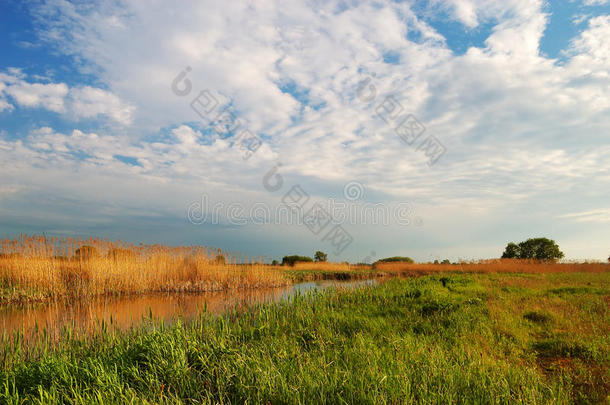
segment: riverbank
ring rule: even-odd
[[[561,273],[553,274],[450,274],[391,280],[375,288],[328,291],[241,311],[234,311],[219,317],[204,314],[189,325],[149,326],[126,332],[103,330],[91,337],[66,336],[53,350],[43,341],[17,350],[19,342],[0,348],[0,402],[12,403],[37,399],[46,403],[79,402],[156,402],[347,403],[413,402],[417,403],[480,402],[494,403],[607,402],[610,391],[610,309],[610,275],[606,273]]]
[[[61,300],[75,301],[107,296],[126,296],[156,293],[202,293],[222,291],[275,288],[305,281],[320,280],[352,280],[387,277],[408,277],[444,273],[530,273],[609,272],[610,265],[601,263],[551,263],[511,260],[492,260],[452,264],[378,263],[374,266],[324,262],[308,263],[296,263],[294,267],[269,265],[264,257],[243,257],[210,247],[192,246],[134,245],[122,242],[99,239],[47,238],[43,236],[22,236],[13,240],[8,239],[0,240],[0,305]]]

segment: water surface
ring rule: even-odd
[[[51,336],[58,336],[66,326],[74,330],[88,332],[100,327],[102,322],[110,327],[125,330],[141,324],[150,318],[170,324],[178,318],[187,321],[196,318],[203,311],[214,314],[220,314],[231,309],[261,303],[275,302],[289,298],[296,294],[325,289],[329,287],[348,288],[377,285],[377,280],[371,280],[345,281],[328,280],[302,283],[290,286],[270,289],[235,290],[194,294],[151,294],[121,297],[103,297],[85,301],[71,302],[56,302],[40,304],[10,305],[0,308],[0,336],[4,334],[11,335],[18,331],[23,332],[24,336],[32,336],[33,332],[45,330]]]

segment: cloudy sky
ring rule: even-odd
[[[277,258],[290,253],[311,255],[317,249],[329,252],[332,260],[368,261],[391,255],[408,255],[420,260],[499,257],[506,243],[543,235],[555,239],[569,259],[606,259],[610,249],[610,0],[282,1],[100,1],[97,6],[60,0],[23,2],[0,1],[0,237],[31,233],[77,236],[92,235],[137,242],[211,245],[239,253]],[[323,221],[301,223],[297,203],[306,214],[320,211]]]

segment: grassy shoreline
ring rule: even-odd
[[[605,402],[610,392],[610,309],[610,275],[606,273],[563,273],[555,274],[449,274],[390,280],[375,288],[365,288],[349,291],[330,291],[297,297],[293,301],[257,306],[248,311],[235,311],[216,318],[209,315],[187,325],[144,327],[128,332],[101,331],[93,337],[69,336],[52,349],[44,343],[19,349],[5,345],[0,353],[0,402],[94,403],[126,401],[160,403],[205,403],[232,402],[309,403],[313,402],[384,403],[408,402],[429,403],[510,403],[515,402],[538,403]]]

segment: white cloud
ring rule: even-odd
[[[541,56],[538,47],[547,22],[542,1],[518,0],[505,1],[457,0],[435,5],[450,11],[457,20],[472,28],[484,21],[498,21],[482,49],[471,48],[465,55],[455,57],[438,34],[413,12],[408,4],[355,2],[345,8],[334,2],[319,2],[315,6],[269,1],[254,5],[185,3],[161,14],[132,0],[118,5],[110,1],[98,9],[81,8],[69,2],[53,1],[38,10],[38,16],[45,19],[46,39],[88,62],[114,94],[138,107],[134,113],[135,127],[147,132],[199,119],[187,105],[199,89],[215,89],[231,103],[238,117],[250,130],[267,135],[269,146],[286,161],[285,170],[323,180],[346,180],[357,173],[367,178],[380,191],[397,193],[416,178],[425,183],[436,175],[425,171],[425,158],[400,142],[389,126],[375,116],[374,109],[386,95],[394,94],[410,112],[414,112],[450,149],[444,164],[459,179],[481,170],[493,171],[486,162],[503,159],[506,153],[489,147],[490,143],[534,150],[539,154],[552,156],[558,150],[571,155],[571,143],[548,146],[552,140],[564,137],[565,131],[593,124],[602,129],[609,123],[603,114],[610,101],[602,73],[607,70],[601,23],[592,18],[590,27],[571,47],[574,57],[563,66]],[[194,88],[190,97],[180,98],[170,92],[170,83],[185,65],[194,68],[188,77]],[[354,95],[357,84],[374,71],[378,98],[369,105],[358,102]],[[288,84],[302,91],[310,105],[279,89]],[[450,157],[452,153],[481,166],[465,166]],[[395,54],[399,64],[383,63],[383,55],[389,52]],[[419,31],[423,39],[417,43],[406,39],[408,32]],[[176,133],[192,140],[194,135],[180,130]],[[586,135],[589,145],[598,142],[591,134]],[[156,44],[153,52],[146,51],[152,41]],[[515,190],[526,185],[515,181]],[[92,109],[96,103],[84,103]],[[367,162],[366,169],[357,162]]]
[[[134,107],[123,102],[116,95],[102,89],[86,86],[69,88],[65,83],[31,83],[26,80],[26,76],[18,70],[12,69],[7,69],[8,73],[0,73],[0,110],[13,110],[13,105],[7,101],[10,97],[17,106],[28,108],[41,108],[64,115],[76,120],[96,117],[100,115],[106,116],[119,123],[126,125],[130,123]]]
[[[285,178],[319,185],[311,194],[338,188],[347,181],[357,180],[386,198],[417,199],[434,216],[447,219],[460,207],[492,216],[517,204],[526,210],[548,199],[556,202],[558,194],[571,201],[572,195],[586,193],[591,200],[599,199],[610,184],[607,138],[610,128],[610,64],[608,16],[590,17],[587,29],[572,41],[563,63],[540,54],[539,48],[548,20],[542,0],[456,0],[432,3],[431,11],[444,11],[470,31],[489,21],[496,24],[484,45],[457,56],[447,45],[444,37],[415,12],[408,2],[363,2],[316,1],[312,3],[265,1],[251,3],[186,1],[160,9],[137,1],[103,2],[95,9],[60,0],[52,0],[35,9],[40,35],[53,47],[77,58],[88,73],[95,73],[106,90],[84,86],[62,88],[62,83],[30,83],[13,72],[0,77],[0,109],[36,104],[81,120],[102,115],[122,124],[131,123],[130,133],[84,133],[58,134],[48,128],[31,134],[30,139],[0,144],[32,166],[65,170],[67,177],[81,170],[94,177],[126,175],[125,183],[145,179],[139,190],[172,183],[176,192],[160,197],[169,204],[185,204],[181,199],[195,183],[221,195],[231,193],[241,199],[261,191],[261,175],[280,159]],[[263,136],[266,143],[249,162],[242,162],[229,141],[212,137],[188,105],[197,93],[206,88],[217,92],[248,129]],[[401,142],[389,125],[375,115],[375,109],[387,95],[396,96],[407,112],[414,113],[449,150],[437,165],[430,169],[423,154]],[[185,66],[193,67],[188,77],[194,87],[188,97],[178,97],[171,92],[170,83]],[[364,102],[356,98],[357,85],[370,76],[377,92],[374,101]],[[118,154],[136,158],[140,165],[130,166],[113,157]],[[567,210],[557,206],[553,219]],[[167,135],[147,138],[160,132]]]
[[[130,124],[134,107],[123,103],[116,95],[98,88],[88,86],[77,88],[72,88],[69,95],[70,109],[72,113],[78,118],[89,118],[101,115],[105,115],[117,122],[124,124]]]
[[[61,113],[65,111],[64,99],[68,93],[68,88],[64,83],[55,84],[29,83],[19,80],[19,81],[6,87],[4,91],[7,95],[13,98],[18,105],[26,107],[41,107],[51,111]]]
[[[610,208],[606,208],[604,209],[598,209],[581,212],[573,213],[562,215],[559,218],[571,219],[575,221],[582,222],[589,222],[600,223],[610,222]]]

